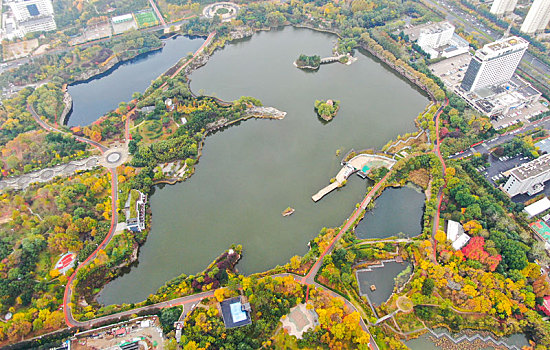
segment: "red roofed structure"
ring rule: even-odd
[[[76,254],[71,252],[68,252],[61,257],[56,264],[55,267],[59,272],[63,274],[68,270],[73,267],[76,259]]]
[[[545,296],[543,300],[544,300],[542,305],[538,307],[543,312],[548,316],[550,316],[550,296]]]

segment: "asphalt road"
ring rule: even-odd
[[[526,125],[521,128],[493,138],[471,148],[461,153],[453,155],[448,157],[450,159],[459,159],[471,156],[474,153],[488,153],[490,149],[491,149],[514,138],[517,134],[532,130],[538,127],[542,127],[543,129],[550,130],[550,117],[536,121],[530,124]]]

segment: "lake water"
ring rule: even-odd
[[[384,267],[372,268],[372,271],[364,270],[357,271],[357,278],[361,296],[367,294],[371,302],[376,308],[388,300],[392,293],[395,285],[395,277],[404,270],[405,270],[410,263],[385,262]],[[371,285],[376,286],[376,290],[373,291],[370,289]]]
[[[182,273],[194,274],[202,270],[217,256],[234,243],[244,245],[244,255],[237,268],[245,274],[263,271],[286,262],[294,255],[303,255],[307,250],[307,242],[317,235],[322,227],[339,226],[365,195],[367,183],[354,175],[343,189],[339,189],[315,204],[310,197],[329,182],[341,168],[336,152],[341,149],[342,155],[350,149],[379,148],[397,135],[415,130],[413,119],[428,103],[428,99],[412,86],[370,57],[357,53],[358,61],[349,66],[336,63],[322,66],[318,72],[303,72],[291,64],[302,53],[329,56],[336,41],[336,36],[304,29],[287,29],[260,33],[216,52],[207,65],[192,74],[191,90],[233,101],[242,95],[257,97],[265,104],[289,112],[284,120],[251,120],[208,137],[195,174],[184,183],[157,189],[150,199],[153,216],[152,228],[147,241],[140,250],[139,264],[128,273],[108,284],[100,294],[99,300],[105,304],[142,301],[168,280]],[[340,99],[341,109],[335,119],[327,124],[321,123],[314,112],[315,99]],[[280,213],[290,205],[296,210],[292,216],[284,218]]]
[[[401,188],[387,188],[382,193],[375,201],[375,208],[365,214],[365,216],[358,224],[355,230],[356,236],[361,239],[374,238],[385,238],[395,236],[401,233],[408,237],[412,237],[418,235],[422,232],[422,218],[424,209],[425,195],[420,189],[410,186],[406,186]]]
[[[165,40],[165,44],[162,49],[136,57],[119,65],[115,69],[88,81],[69,86],[68,91],[73,99],[73,109],[68,118],[67,125],[71,127],[79,125],[84,126],[90,124],[108,112],[118,107],[120,102],[131,100],[133,92],[144,92],[153,80],[157,78],[189,53],[194,52],[203,44],[204,39],[197,38],[193,39],[183,36],[180,36]]]

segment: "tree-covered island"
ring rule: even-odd
[[[321,59],[319,55],[315,55],[309,56],[302,54],[301,54],[295,62],[296,67],[302,69],[306,69],[315,70],[319,69]]]
[[[315,110],[319,117],[326,121],[330,121],[335,117],[339,109],[340,101],[330,99],[325,101],[321,100],[315,100]]]

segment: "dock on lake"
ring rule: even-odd
[[[312,200],[316,202],[335,189],[341,187],[348,178],[354,173],[359,171],[361,175],[365,175],[374,168],[385,167],[389,169],[395,164],[395,160],[387,157],[373,154],[360,154],[343,164],[343,166],[336,176],[335,181],[320,190],[312,196]]]

